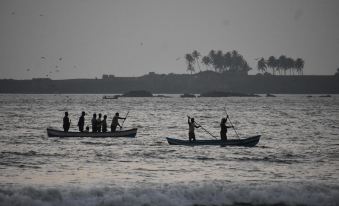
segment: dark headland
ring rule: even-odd
[[[78,79],[56,80],[46,79],[18,80],[6,79],[0,80],[0,93],[21,93],[52,94],[65,93],[70,94],[74,93],[83,94],[121,94],[135,90],[145,90],[154,93],[182,94],[186,93],[199,94],[211,91],[220,91],[236,93],[257,94],[265,94],[269,93],[276,94],[310,94],[314,93],[321,94],[339,94],[339,75],[326,76],[306,75],[298,75],[294,76],[282,75],[246,75],[234,74],[234,75],[218,73],[213,71],[205,71],[194,74],[157,74],[152,72],[146,75],[138,77],[114,77],[98,79]]]

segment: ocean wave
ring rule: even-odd
[[[144,186],[130,188],[116,187],[90,188],[44,188],[34,187],[12,188],[4,188],[0,189],[0,205],[4,206],[15,205],[19,206],[23,205],[52,206],[56,205],[61,206],[66,206],[70,205],[75,206],[90,206],[94,205],[111,206],[154,206],[175,206],[179,205],[183,206],[200,205],[200,206],[237,205],[255,206],[262,205],[282,205],[286,206],[293,205],[312,205],[334,206],[339,204],[339,187],[331,185],[308,184],[302,183],[274,183],[268,185],[258,184],[239,184],[220,182],[172,185],[166,184],[162,185]]]

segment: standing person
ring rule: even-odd
[[[92,125],[92,132],[96,132],[97,130],[97,125],[96,116],[96,112],[95,114],[94,112],[93,117],[91,121]]]
[[[63,119],[63,128],[65,132],[69,132],[68,131],[70,127],[70,124],[71,122],[68,117],[68,112],[65,112],[65,115]]]
[[[127,119],[125,118],[119,117],[119,113],[116,113],[112,120],[111,127],[111,132],[115,132],[116,131],[116,127],[119,126],[121,129],[121,125],[120,125],[118,120],[121,119]]]
[[[101,126],[102,122],[101,118],[102,116],[100,112],[98,115],[97,121],[96,119],[97,123],[96,121],[97,132],[101,132],[101,128],[102,124]]]
[[[188,115],[189,134],[189,139],[190,143],[193,139],[193,141],[196,141],[194,129],[195,131],[195,128],[198,128],[202,126],[196,124],[194,118],[190,118]]]
[[[226,125],[228,117],[228,114],[226,118],[222,118],[221,120],[220,127],[221,128],[220,135],[222,141],[227,141],[227,130],[228,128],[232,128],[232,126],[228,126]]]
[[[85,119],[84,120],[85,113],[83,110],[81,116],[79,119],[78,123],[79,131],[82,132],[83,132],[84,129]]]
[[[107,115],[104,115],[102,122],[102,132],[107,132],[107,123],[106,118],[107,120]]]

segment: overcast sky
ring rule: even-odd
[[[118,76],[139,76],[152,71],[158,73],[186,73],[185,54],[197,50],[205,56],[211,49],[227,51],[236,50],[243,55],[253,69],[250,74],[257,73],[255,58],[260,57],[267,58],[271,55],[278,57],[283,54],[293,58],[303,58],[305,62],[304,74],[315,74],[333,75],[339,66],[339,0],[118,0],[0,0],[0,78],[29,79],[33,77],[49,77],[53,79],[86,78],[102,77],[102,74],[112,74]]]

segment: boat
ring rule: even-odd
[[[47,128],[47,133],[49,137],[88,137],[99,138],[118,137],[129,137],[133,138],[135,137],[137,132],[137,128],[130,129],[126,130],[118,130],[115,132],[71,132],[64,132],[64,131],[52,128],[48,127],[50,128]]]
[[[103,96],[103,99],[118,99],[119,97],[119,95],[116,95],[112,96]]]
[[[210,145],[229,146],[240,146],[251,147],[255,146],[259,142],[261,135],[255,135],[257,136],[246,137],[248,138],[236,139],[230,139],[225,142],[224,142],[220,140],[198,140],[194,141],[184,140],[174,138],[166,137],[167,140],[170,145],[185,145],[189,146],[204,145]]]

